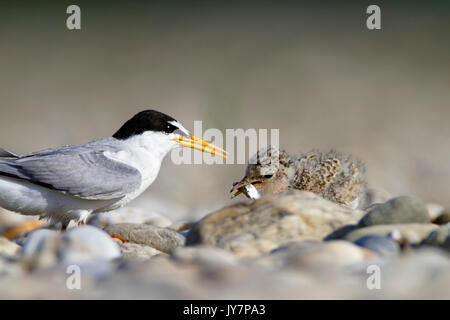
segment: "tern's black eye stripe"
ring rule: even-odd
[[[165,129],[164,132],[169,133],[171,133],[178,129],[179,128],[171,124],[168,124]]]
[[[177,127],[170,123],[177,120],[163,113],[153,110],[146,110],[141,112],[140,112],[126,122],[113,136],[114,138],[123,140],[128,138],[132,136],[141,134],[146,131],[153,131],[158,132],[171,133],[178,129]]]

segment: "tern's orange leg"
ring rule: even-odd
[[[112,234],[114,235],[111,235],[111,239],[112,238],[118,239],[123,242],[128,242],[128,240],[121,236],[116,234]]]
[[[45,223],[39,220],[32,220],[11,228],[5,233],[2,236],[10,240],[15,238],[16,237],[20,234],[34,230],[39,228],[43,226],[44,224]]]

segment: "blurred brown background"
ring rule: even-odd
[[[27,152],[54,146],[83,143],[93,139],[110,135],[133,114],[145,108],[154,108],[174,116],[189,129],[193,129],[193,120],[203,120],[203,128],[280,128],[280,145],[292,153],[318,148],[323,149],[332,147],[344,152],[351,152],[366,163],[370,186],[387,190],[393,195],[414,194],[428,201],[450,206],[450,79],[449,6],[445,2],[396,4],[381,2],[382,31],[368,31],[365,24],[367,3],[345,2],[316,5],[311,2],[190,2],[132,2],[118,1],[93,3],[60,1],[41,3],[5,3],[0,8],[0,146],[15,152]],[[245,165],[173,165],[167,157],[157,180],[142,197],[129,205],[155,209],[170,217],[184,219],[200,216],[231,202],[228,192],[233,182],[242,177]],[[82,9],[82,31],[66,30],[66,6],[77,3]]]

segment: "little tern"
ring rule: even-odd
[[[146,110],[140,112],[129,120],[115,133],[111,137],[95,140],[85,144],[66,146],[25,154],[13,153],[0,148],[0,207],[25,215],[38,215],[55,223],[60,222],[64,228],[73,220],[79,224],[85,224],[89,215],[113,210],[125,205],[137,197],[153,183],[158,174],[164,157],[174,148],[185,146],[225,158],[226,151],[192,135],[180,122],[165,114],[154,110]]]

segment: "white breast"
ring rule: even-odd
[[[156,132],[145,132],[142,134],[123,141],[123,150],[116,152],[105,152],[105,156],[116,161],[119,161],[135,168],[141,173],[141,185],[136,191],[126,196],[116,203],[114,204],[114,208],[121,207],[137,197],[153,183],[159,172],[163,160],[167,153],[174,148],[180,146],[175,142],[170,140],[175,137],[175,135]]]

